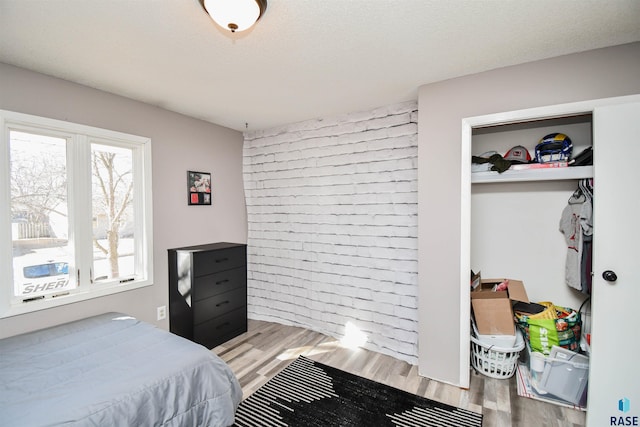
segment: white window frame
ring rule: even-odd
[[[151,143],[149,138],[99,128],[63,121],[8,111],[0,109],[0,202],[0,234],[0,318],[9,317],[145,287],[153,284],[153,253]],[[69,274],[75,276],[79,286],[67,294],[55,297],[50,296],[40,299],[26,302],[13,296],[13,252],[11,228],[10,151],[10,130],[29,132],[40,132],[66,138],[71,160],[68,165],[68,182],[70,226],[70,241],[73,245],[74,258],[70,264]],[[90,152],[92,143],[106,143],[133,149],[134,199],[134,208],[137,216],[133,227],[136,238],[136,271],[142,272],[138,276],[124,280],[116,279],[102,283],[91,283],[92,257],[91,237],[92,233],[91,182]]]

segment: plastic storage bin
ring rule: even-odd
[[[553,346],[550,355],[546,356],[539,352],[533,352],[530,347],[526,344],[528,357],[529,377],[533,391],[539,396],[551,396],[559,400],[570,403],[579,407],[584,407],[586,400],[589,366],[589,357],[557,346]]]
[[[589,366],[589,358],[585,356],[557,346],[553,346],[550,355],[545,361],[545,368],[540,383],[540,387],[547,392],[553,395],[576,405],[584,404],[585,391],[587,386]]]
[[[471,336],[472,354],[472,366],[479,372],[487,376],[494,378],[503,379],[510,378],[515,373],[520,352],[524,347],[524,339],[519,329],[516,333],[516,341],[514,347],[499,347],[482,341],[472,334]]]

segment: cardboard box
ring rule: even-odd
[[[507,291],[494,291],[494,286],[508,279],[481,279],[480,285],[471,292],[471,300],[474,316],[479,333],[483,335],[515,335],[515,327],[514,316],[512,308],[512,301],[518,301],[530,303],[523,282],[518,280],[510,279]]]

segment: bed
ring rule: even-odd
[[[233,424],[235,410],[242,397],[242,391],[236,378],[225,362],[204,347],[126,315],[118,313],[109,313],[21,335],[0,340],[0,423],[4,426],[51,426],[63,424],[69,426],[228,426]]]

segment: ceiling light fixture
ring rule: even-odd
[[[199,0],[206,11],[217,24],[224,29],[233,32],[247,30],[255,24],[265,12],[267,7],[267,0]]]

